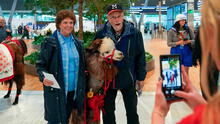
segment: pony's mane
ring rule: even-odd
[[[25,41],[21,39],[19,40],[18,40],[21,45],[22,48],[25,56],[26,52],[27,54],[27,46],[25,42],[23,42]]]

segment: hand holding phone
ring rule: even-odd
[[[176,90],[182,90],[182,82],[180,60],[180,55],[161,55],[160,58],[160,69],[161,77],[163,78],[162,89],[163,92],[167,100],[173,100],[182,99],[174,95]]]

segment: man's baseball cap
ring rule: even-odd
[[[111,14],[113,12],[122,12],[123,11],[122,6],[121,6],[117,4],[112,4],[108,6],[107,9],[107,15]]]

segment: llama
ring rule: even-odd
[[[115,49],[115,45],[113,41],[109,38],[104,37],[106,38],[101,39],[97,39],[93,41],[91,45],[86,49],[86,65],[88,77],[87,80],[87,96],[86,103],[87,101],[86,114],[86,118],[87,124],[99,124],[100,122],[100,111],[102,108],[104,104],[104,97],[107,90],[110,84],[110,83],[114,84],[114,79],[117,73],[117,69],[115,65],[114,66],[113,61],[121,61],[124,57],[122,52]],[[73,124],[81,124],[84,122],[74,119],[76,120],[69,121]],[[76,112],[71,112],[73,117],[73,113],[74,113],[76,117]]]
[[[24,56],[27,52],[27,47],[24,41],[22,40],[7,40],[0,43],[2,44],[8,47],[8,48],[13,56],[13,60],[14,76],[13,78],[6,80],[2,81],[5,83],[3,84],[9,84],[8,91],[4,98],[6,98],[10,97],[12,86],[14,81],[16,84],[17,90],[15,99],[13,103],[13,105],[14,105],[18,104],[19,98],[20,93],[21,95],[21,90],[24,84],[25,84],[24,73],[24,60],[23,58]]]

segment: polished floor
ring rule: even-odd
[[[23,91],[18,105],[12,105],[13,99],[14,101],[15,92],[12,92],[12,96],[11,97],[7,99],[3,99],[2,97],[6,94],[6,91],[0,91],[0,123],[3,124],[46,124],[46,122],[43,117],[44,116],[43,101],[43,95],[42,91]],[[154,102],[154,92],[144,92],[138,99],[138,111],[140,122],[140,124],[150,124],[151,120],[151,113],[153,108]],[[166,124],[173,124],[178,121],[183,117],[188,114],[192,112],[191,111],[183,102],[179,102],[179,103],[172,104],[171,109],[166,118]],[[126,124],[126,114],[123,101],[122,96],[120,92],[119,91],[116,100],[116,120],[117,124]]]
[[[13,91],[11,97],[7,99],[3,99],[3,97],[6,93],[7,86],[3,85],[0,85],[0,124],[47,124],[43,117],[44,116],[43,99],[42,84],[39,82],[38,77],[25,74],[26,80],[25,78],[26,83],[23,90],[22,94],[20,97],[20,101],[18,105],[13,106],[11,105],[14,99],[15,91]],[[145,81],[144,91],[142,96],[139,97],[138,101],[138,111],[140,122],[142,124],[150,124],[151,117],[151,113],[153,108],[154,102],[154,98],[156,85],[159,75],[159,54],[168,54],[170,49],[166,44],[166,40],[162,39],[151,39],[150,35],[144,35],[144,40],[145,50],[149,52],[154,56],[155,62],[155,69],[147,74]],[[166,120],[166,124],[173,124],[178,121],[183,117],[192,111],[182,102],[172,104],[171,109],[167,116]],[[119,92],[117,97],[116,104],[116,118],[117,124],[126,124],[126,113],[124,108],[124,104],[120,92]],[[199,89],[199,68],[192,67],[190,69],[189,76],[193,84]],[[30,49],[30,41],[26,41],[28,44]],[[15,86],[12,87],[15,89]],[[34,50],[29,50],[32,51]]]

